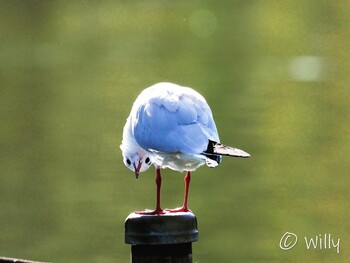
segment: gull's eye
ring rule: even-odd
[[[148,156],[145,160],[146,165],[147,164],[150,164],[150,158]]]
[[[130,159],[127,159],[126,162],[128,165],[131,165],[131,163]]]

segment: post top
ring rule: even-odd
[[[194,214],[190,212],[180,212],[176,213],[167,213],[160,215],[143,215],[132,213],[125,219],[125,243],[135,245],[176,244],[194,242],[198,240],[197,220]]]

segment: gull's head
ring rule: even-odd
[[[124,164],[131,170],[135,173],[136,179],[138,179],[139,174],[142,172],[146,171],[152,164],[151,157],[150,153],[149,153],[141,148],[135,150],[125,149],[124,148],[122,144],[120,147],[122,151],[123,159]]]
[[[138,179],[139,174],[147,170],[152,164],[151,158],[152,154],[141,147],[136,141],[133,135],[131,126],[132,126],[131,116],[129,116],[123,130],[123,139],[120,148],[122,152],[123,157],[123,161],[126,166],[135,173],[136,179]]]

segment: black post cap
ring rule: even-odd
[[[160,215],[143,215],[132,213],[125,219],[125,243],[133,245],[152,245],[173,244],[190,243],[198,240],[198,235],[197,220],[194,214],[190,212],[180,212],[176,213],[167,213]]]

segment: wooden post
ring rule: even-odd
[[[127,218],[125,222],[125,244],[131,244],[131,263],[138,263],[192,263],[192,243],[198,240],[197,220],[194,214],[189,212],[181,212],[177,213],[166,213],[162,215],[142,215],[131,213]]]
[[[46,262],[32,261],[33,260],[20,259],[12,258],[4,257],[0,257],[0,262],[3,263],[44,263]],[[47,261],[46,263],[49,263]]]

